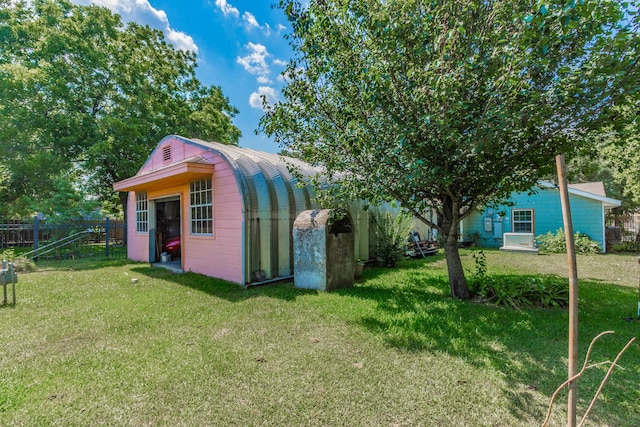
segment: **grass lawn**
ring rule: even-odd
[[[243,289],[236,285],[190,273],[178,275],[141,264],[113,262],[70,264],[20,276],[16,306],[0,306],[0,425],[85,425],[340,426],[533,426],[542,424],[552,392],[566,377],[568,311],[536,309],[517,310],[450,299],[445,264],[442,255],[423,260],[403,262],[396,270],[369,268],[352,289],[329,293],[295,289],[291,283]],[[624,320],[637,314],[639,270],[635,255],[580,256],[580,358],[584,357],[591,338],[607,329],[616,333],[600,340],[591,356],[594,363],[613,359],[630,338],[639,336],[640,322]],[[615,369],[586,424],[592,426],[640,426],[640,346],[636,342],[618,361],[623,369]],[[542,273],[566,274],[566,255],[522,255],[485,251],[490,274],[519,276]],[[589,370],[579,382],[579,415],[583,414],[608,367],[602,366]],[[555,405],[551,426],[566,426],[566,392]],[[461,252],[466,270],[475,270],[471,250]]]

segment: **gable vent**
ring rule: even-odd
[[[163,162],[167,162],[171,161],[172,156],[171,151],[171,147],[170,145],[168,146],[163,147],[162,158],[163,156]]]

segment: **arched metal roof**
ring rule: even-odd
[[[243,202],[243,258],[245,284],[271,280],[291,276],[293,272],[293,259],[292,236],[293,223],[300,212],[318,207],[312,203],[312,191],[310,187],[299,185],[297,178],[290,172],[293,167],[303,175],[309,177],[317,174],[319,170],[297,159],[235,146],[172,135],[164,138],[159,145],[170,139],[197,146],[220,156],[233,171]]]

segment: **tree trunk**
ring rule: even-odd
[[[471,294],[465,277],[458,249],[458,242],[455,240],[447,239],[444,246],[448,272],[451,295],[454,298],[466,300],[471,298]]]
[[[443,235],[445,254],[447,265],[451,294],[452,298],[457,298],[467,300],[471,298],[470,291],[464,273],[458,249],[458,229],[460,222],[459,209],[459,205],[453,198],[445,197],[443,203],[443,208],[440,226],[440,230]]]

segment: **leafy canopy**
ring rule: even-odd
[[[428,223],[427,209],[436,209],[439,220],[434,225],[444,238],[453,296],[470,297],[457,251],[458,224],[479,205],[506,198],[514,191],[529,190],[540,177],[553,171],[553,157],[562,152],[569,156],[579,150],[583,135],[607,122],[609,109],[638,87],[638,19],[634,9],[621,2],[552,1],[536,2],[517,0],[512,2],[476,1],[311,0],[307,6],[294,0],[280,1],[294,28],[288,39],[296,54],[285,73],[284,101],[271,106],[261,121],[261,128],[285,147],[308,161],[325,167],[330,178],[340,185],[327,187],[344,199],[364,198],[373,202],[393,198]]]
[[[8,175],[1,191],[3,196],[17,206],[22,198],[39,201],[45,211],[51,199],[45,195],[61,177],[61,171],[77,170],[76,186],[85,187],[105,200],[112,200],[115,195],[111,187],[114,182],[134,175],[158,141],[168,134],[178,134],[236,144],[241,133],[231,122],[237,111],[217,86],[203,86],[195,75],[197,60],[195,53],[178,50],[166,42],[161,32],[133,23],[123,26],[119,16],[102,7],[75,5],[66,0],[35,0],[29,3],[0,0],[0,140],[3,148],[0,166]],[[15,215],[30,213],[22,210]]]

